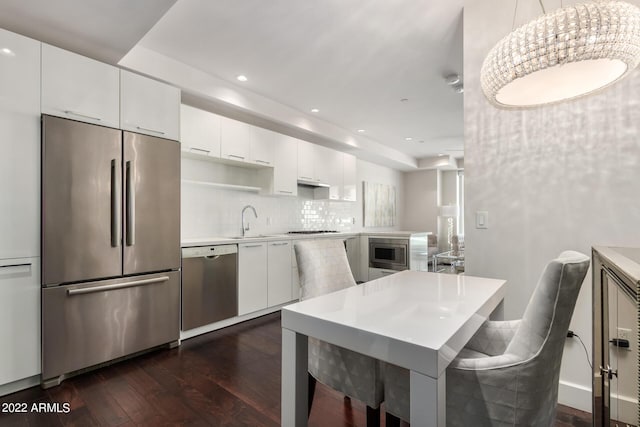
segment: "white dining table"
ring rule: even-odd
[[[410,422],[413,427],[446,426],[445,401],[446,368],[493,311],[500,312],[506,288],[506,281],[471,276],[412,271],[407,270],[353,287],[282,307],[282,379],[281,426],[307,426],[308,394],[308,336],[313,337],[410,370]]]

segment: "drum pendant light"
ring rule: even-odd
[[[481,83],[484,94],[493,105],[500,108],[525,108],[561,102],[593,93],[618,81],[634,69],[640,61],[640,8],[625,2],[614,0],[608,1],[596,0],[585,3],[571,5],[543,15],[511,32],[494,46],[485,59],[481,71]]]

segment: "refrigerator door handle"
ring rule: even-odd
[[[126,161],[126,202],[127,206],[126,217],[126,246],[133,246],[135,243],[135,193],[133,189],[134,185],[132,181],[135,175],[133,165],[131,161]]]
[[[91,287],[72,289],[67,290],[67,295],[76,295],[92,293],[113,290],[133,287],[156,283],[160,283],[168,281],[171,278],[167,276],[162,276],[160,277],[152,278],[129,282],[106,285]]]
[[[117,169],[117,159],[112,159],[111,162],[111,247],[118,247],[120,244],[120,231],[121,227],[120,222],[121,215],[120,210],[120,200]]]

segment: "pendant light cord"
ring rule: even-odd
[[[546,14],[546,11],[544,6],[542,0],[539,0],[539,3],[543,12],[543,14]]]
[[[518,6],[518,0],[515,0],[515,6],[514,10],[512,23],[512,27],[511,31],[513,31],[515,28],[515,24],[517,12]]]

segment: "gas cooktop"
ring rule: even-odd
[[[335,230],[304,230],[300,231],[289,231],[288,234],[317,234],[332,233],[336,233],[339,231]]]

